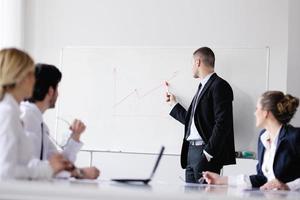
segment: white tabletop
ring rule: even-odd
[[[37,181],[10,181],[0,182],[0,199],[70,199],[74,200],[79,199],[121,199],[199,199],[256,199],[299,199],[300,195],[300,192],[273,191],[263,192],[258,190],[254,190],[223,186],[213,186],[189,184],[174,184],[152,181],[149,185],[137,184],[125,184],[102,180],[91,181],[87,180],[78,180],[73,179],[69,180]]]
[[[189,184],[174,184],[152,181],[149,185],[137,184],[129,184],[117,183],[106,180],[98,180],[94,181],[84,180],[78,180],[72,179],[70,180],[36,181],[10,181],[0,182],[0,199],[52,199],[70,199],[74,200],[79,199],[119,199],[184,199],[225,199],[270,199],[274,200],[279,199],[286,199],[290,200],[295,199],[299,200],[300,192],[272,191],[263,191],[223,186],[213,186]]]

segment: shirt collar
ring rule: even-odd
[[[270,135],[268,131],[266,130],[260,137],[260,139],[265,148],[268,149],[270,148],[268,141],[270,139]],[[276,137],[275,136],[274,140],[271,145],[273,146],[277,146],[277,145],[279,134],[280,131],[282,126],[278,129]]]
[[[208,81],[210,78],[215,72],[214,72],[212,73],[211,73],[205,76],[200,82],[202,86],[203,88],[204,86]]]
[[[32,103],[28,101],[25,101],[21,102],[21,110],[23,114],[26,112],[30,112],[34,114],[39,120],[40,118],[41,123],[43,121],[43,117],[42,113],[38,107],[37,107],[35,103]]]

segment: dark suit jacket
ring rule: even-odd
[[[195,125],[201,137],[205,143],[205,147],[204,150],[212,156],[211,163],[221,167],[224,165],[235,164],[235,151],[234,142],[233,119],[232,109],[233,93],[232,89],[229,84],[215,73],[213,74],[205,85],[198,99],[194,116],[195,121]],[[191,112],[191,104],[187,112],[179,103],[171,111],[170,115],[185,125],[185,131],[181,153],[181,164],[182,168],[186,168],[187,162],[187,155],[189,146],[189,142],[185,139]]]
[[[292,126],[288,125],[284,125],[281,129],[279,134],[278,139],[277,147],[274,159],[273,168],[275,177],[280,181],[284,183],[290,182],[300,177],[300,128],[296,128]],[[267,182],[267,178],[263,175],[262,168],[263,160],[265,149],[259,137],[258,144],[258,155],[257,174],[250,176],[250,180],[253,187],[259,187]],[[259,134],[261,135],[266,131],[264,130]]]

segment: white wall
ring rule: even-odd
[[[34,57],[37,61],[59,64],[61,48],[68,46],[118,46],[122,45],[133,46],[201,46],[206,45],[220,47],[262,47],[269,46],[271,50],[270,65],[270,89],[286,90],[287,84],[288,19],[288,1],[284,0],[225,0],[188,0],[182,1],[176,0],[72,0],[27,0],[25,14],[25,47]],[[179,161],[175,159],[169,163],[170,175],[179,168]],[[50,125],[54,124],[53,112],[49,113],[47,119]],[[115,171],[118,167],[112,164],[110,170]],[[110,163],[110,160],[102,160],[103,163]],[[147,168],[141,162],[141,169]],[[254,112],[251,110],[243,112]]]
[[[109,153],[101,152],[99,153],[93,153],[93,159],[92,166],[98,166],[101,170],[101,179],[105,180],[109,180],[113,178],[148,178],[154,166],[157,156],[155,155],[130,154],[120,153]],[[180,157],[172,155],[164,155],[162,158],[158,168],[154,177],[154,181],[157,181],[167,183],[182,183],[185,176],[184,171],[177,165],[180,161]],[[257,160],[249,159],[237,159],[237,165],[231,165],[224,167],[222,172],[223,175],[256,174],[256,168]],[[91,156],[89,152],[79,152],[76,165],[82,167],[86,166],[90,164],[90,156]]]
[[[39,61],[44,61],[59,64],[60,49],[65,46],[83,45],[104,46],[120,45],[137,46],[183,46],[206,45],[222,47],[260,47],[271,46],[271,72],[270,87],[283,90],[286,88],[286,72],[288,21],[288,3],[284,0],[279,0],[275,2],[271,0],[262,1],[258,0],[229,0],[225,1],[217,0],[208,1],[202,0],[175,1],[171,0],[150,0],[146,1],[134,0],[123,1],[119,0],[53,0],[49,1],[28,0],[26,5],[26,29],[25,35],[26,47],[35,57]]]
[[[300,86],[299,88],[300,82],[299,80],[300,76],[300,36],[299,38],[300,32],[300,21],[299,23],[300,15],[300,1],[298,0],[289,0],[289,21],[288,26],[289,24],[288,31],[288,63],[287,84],[287,92],[288,92],[298,97],[300,97]],[[298,111],[295,118],[291,123],[297,126],[300,126],[300,111]]]
[[[0,0],[0,48],[5,47],[14,47],[23,48],[24,44],[24,3],[26,3],[22,0]]]
[[[153,169],[157,156],[157,155],[130,154],[118,153],[94,153],[92,165],[97,166],[101,169],[101,179],[105,180],[109,180],[113,178],[148,178]],[[156,172],[153,180],[166,183],[181,183],[184,178],[184,171],[178,166],[179,160],[179,156],[169,155],[164,155],[161,160]],[[75,164],[78,166],[87,166],[89,163],[90,154],[86,152],[81,152],[78,156],[78,162]]]
[[[3,37],[4,25],[3,27],[4,21],[4,13],[3,15],[4,11],[3,13],[4,5],[4,1],[2,0],[0,0],[0,50],[3,46]]]

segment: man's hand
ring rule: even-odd
[[[220,176],[219,174],[207,171],[205,172],[203,172],[203,177],[208,184],[220,185],[224,185],[228,184],[228,178],[225,176]]]
[[[95,167],[87,167],[83,168],[76,168],[72,171],[71,176],[79,179],[97,179],[99,177],[100,173],[100,171]]]
[[[173,105],[177,103],[176,101],[176,97],[171,93],[169,91],[169,84],[166,80],[165,84],[166,88],[166,102],[169,102],[171,106],[172,105]]]
[[[71,132],[72,130],[72,136],[71,134],[72,139],[73,139],[78,142],[80,141],[80,137],[81,135],[84,131],[86,127],[84,123],[81,121],[77,119],[75,119],[70,127]]]
[[[173,105],[177,103],[176,98],[173,94],[169,93],[166,93],[166,102],[169,102],[171,106],[172,105]]]
[[[262,190],[290,190],[288,186],[287,185],[287,184],[281,182],[277,179],[274,179],[266,183],[262,186],[259,188]]]
[[[100,174],[100,170],[99,170],[95,167],[88,167],[84,168],[81,168],[82,171],[85,179],[94,179],[98,178]]]
[[[74,166],[71,162],[64,158],[62,154],[57,153],[55,154],[54,154],[48,159],[49,163],[53,170],[54,174],[54,175],[61,171],[65,170],[69,171],[73,169],[71,168],[74,168]]]

